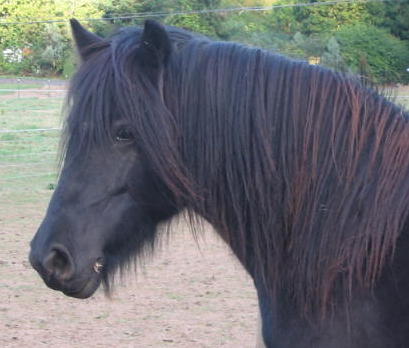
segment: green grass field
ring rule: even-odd
[[[45,94],[32,93],[28,95],[6,92],[0,95],[0,201],[5,202],[12,201],[14,205],[33,203],[41,199],[48,199],[52,188],[55,184],[57,168],[56,163],[59,135],[59,130],[50,130],[40,131],[39,129],[61,128],[61,110],[64,100],[63,95],[56,97],[50,97]],[[1,84],[0,89],[16,89],[16,84]],[[27,87],[31,90],[39,87],[32,84],[23,85],[19,83],[18,88]]]

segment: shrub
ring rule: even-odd
[[[377,83],[409,83],[409,74],[406,70],[409,66],[409,45],[405,42],[400,40],[392,35],[388,31],[366,24],[356,24],[342,27],[336,34],[336,38],[340,45],[342,56],[348,66],[356,73],[363,73],[370,79]]]
[[[65,58],[64,60],[62,72],[62,76],[67,79],[72,77],[76,70],[76,62],[77,58],[76,58],[74,53],[70,52]]]
[[[348,69],[342,56],[341,52],[341,48],[338,42],[335,37],[331,37],[328,41],[324,52],[321,57],[321,64],[336,70],[341,71],[347,71]]]

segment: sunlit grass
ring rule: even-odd
[[[35,204],[35,202],[49,197],[55,184],[57,168],[57,152],[60,133],[59,129],[61,124],[61,110],[64,100],[63,96],[59,97],[32,96],[28,97],[10,96],[0,96],[0,207],[2,202],[13,202],[13,205]],[[11,85],[1,84],[0,91]],[[26,84],[32,88],[37,86]],[[38,129],[47,129],[42,131]]]

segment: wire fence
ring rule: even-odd
[[[172,16],[189,15],[200,15],[216,13],[225,14],[233,12],[255,12],[268,11],[285,8],[315,7],[320,6],[329,6],[343,4],[372,3],[370,2],[386,2],[391,0],[335,0],[331,1],[325,1],[305,2],[285,4],[275,4],[268,6],[258,6],[246,7],[242,6],[238,7],[222,8],[212,8],[193,10],[189,10],[166,12],[155,12],[129,13],[110,17],[96,18],[80,18],[79,20],[83,22],[106,21],[138,19]],[[68,18],[49,19],[41,20],[31,18],[25,21],[8,21],[6,20],[0,21],[0,26],[17,25],[23,25],[47,23],[63,23],[68,21]]]
[[[42,190],[49,195],[50,188],[54,188],[57,174],[57,156],[58,144],[61,130],[60,123],[60,110],[63,104],[66,92],[66,83],[58,82],[60,86],[56,87],[48,80],[40,80],[24,81],[24,85],[31,84],[36,85],[36,88],[19,88],[22,84],[23,79],[17,79],[13,81],[8,80],[4,83],[0,79],[0,113],[1,117],[0,130],[0,199],[6,195],[30,188]],[[400,94],[395,97],[397,102],[409,105],[409,89],[407,94]],[[7,88],[1,88],[4,84]],[[9,88],[11,84],[14,88]]]
[[[57,160],[58,146],[61,130],[61,110],[64,103],[67,89],[66,81],[43,79],[29,79],[21,78],[17,79],[1,78],[0,83],[0,199],[2,210],[6,206],[14,206],[31,204],[36,205],[45,205],[55,187],[57,175]]]

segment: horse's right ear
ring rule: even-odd
[[[159,23],[155,21],[151,20],[146,20],[142,34],[141,41],[141,45],[139,53],[140,54],[140,58],[145,65],[157,68],[166,63],[171,53],[171,43],[165,28]]]
[[[84,62],[87,58],[94,52],[94,48],[98,45],[97,44],[103,41],[103,39],[87,30],[75,19],[71,19],[70,22],[73,36],[79,55]]]

